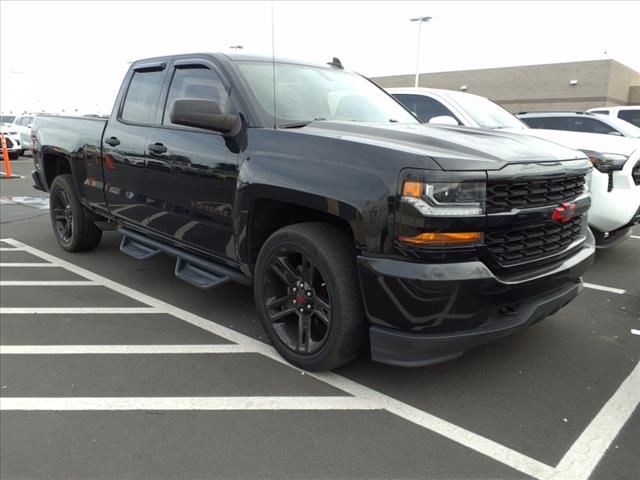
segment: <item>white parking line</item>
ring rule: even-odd
[[[604,406],[564,456],[556,468],[554,473],[549,480],[587,480],[607,450],[640,402],[640,363],[638,363],[631,373],[616,392]]]
[[[631,235],[630,238],[639,239],[640,239],[640,236]]]
[[[241,353],[250,353],[254,351],[240,345],[234,345],[225,344],[217,345],[199,345],[195,344],[193,345],[0,345],[0,354],[24,355],[93,354],[218,354]]]
[[[584,287],[587,288],[618,294],[625,294],[626,290],[594,284],[584,282]]]
[[[0,281],[0,287],[5,286],[102,286],[95,282],[86,280],[88,281]]]
[[[144,314],[165,313],[153,307],[126,307],[122,308],[108,307],[88,307],[84,308],[66,307],[43,307],[39,308],[25,307],[0,307],[0,315],[3,314]]]
[[[11,267],[11,268],[15,267],[19,268],[28,267],[55,267],[56,265],[49,263],[36,263],[22,262],[24,263],[16,262],[1,262],[0,267],[5,268]]]
[[[322,373],[306,372],[306,374],[380,408],[384,409],[413,423],[440,434],[446,438],[478,452],[528,475],[538,478],[545,478],[552,474],[554,468],[498,443],[456,425],[415,408],[407,404],[333,373]],[[6,239],[7,243],[24,248],[28,252],[87,279],[97,282],[113,290],[150,306],[153,313],[168,313],[182,320],[265,356],[292,368],[272,347],[245,335],[118,283],[71,263],[12,239]],[[61,404],[73,399],[54,399]],[[12,405],[20,407],[21,402],[13,401]],[[298,404],[294,399],[292,405]]]
[[[379,410],[380,406],[376,403],[368,400],[355,397],[326,396],[298,397],[294,396],[278,397],[269,397],[112,397],[83,397],[63,398],[53,397],[49,398],[27,397],[3,397],[0,406],[0,411],[33,411],[37,410],[56,411],[62,411],[147,410],[278,410]]]
[[[640,335],[640,330],[636,329],[632,329],[630,330],[631,334],[636,335]]]
[[[0,252],[11,251],[20,251],[24,250],[22,248],[8,247],[0,247]]]

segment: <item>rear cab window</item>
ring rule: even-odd
[[[126,122],[137,124],[150,124],[154,123],[157,108],[157,104],[164,78],[164,70],[161,68],[149,68],[135,71],[130,81],[121,111],[120,118]]]

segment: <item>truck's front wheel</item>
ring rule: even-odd
[[[72,252],[77,252],[91,250],[95,248],[101,240],[102,232],[93,222],[88,211],[83,207],[78,198],[73,187],[72,176],[68,174],[56,176],[50,187],[50,212],[52,225],[57,241],[64,250]]]
[[[330,225],[319,223],[304,223],[284,227],[270,236],[261,249],[256,265],[254,289],[256,305],[264,327],[278,352],[292,364],[307,370],[328,370],[344,365],[355,357],[366,336],[364,317],[352,243],[342,231]]]

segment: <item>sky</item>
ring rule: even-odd
[[[159,55],[212,51],[231,52],[230,46],[243,45],[243,52],[271,55],[273,43],[276,55],[324,63],[338,56],[346,68],[371,77],[386,75],[415,73],[418,25],[408,20],[417,16],[432,16],[431,22],[423,24],[420,46],[420,72],[429,72],[613,58],[640,72],[640,52],[638,36],[640,1],[453,2],[419,1],[296,2],[122,1],[47,1],[43,2],[0,0],[0,110],[3,114],[42,111],[60,113],[110,113],[121,80],[132,60]],[[272,10],[274,36],[272,41]]]

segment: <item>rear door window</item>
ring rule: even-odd
[[[520,119],[526,123],[529,127],[539,129],[566,130],[570,129],[567,122],[567,117],[524,117]]]
[[[160,69],[148,70],[136,71],[131,79],[124,102],[121,113],[121,119],[125,121],[137,124],[150,124],[154,122],[158,100],[160,93],[164,76],[164,71]]]

